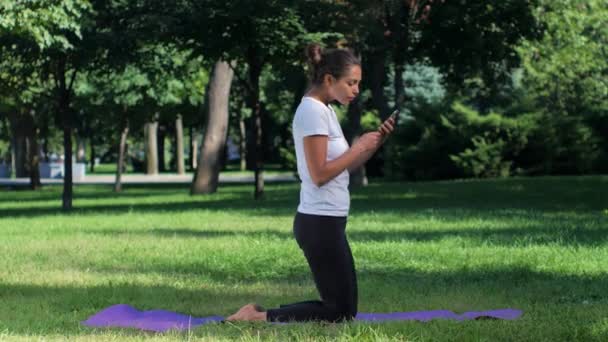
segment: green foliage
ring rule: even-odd
[[[525,40],[518,49],[526,75],[526,85],[547,110],[555,115],[562,113],[575,116],[595,112],[603,112],[604,116],[608,111],[608,84],[605,77],[608,72],[608,56],[605,49],[608,44],[608,2],[600,0],[570,0],[552,1],[544,0],[536,14],[546,27],[542,40]]]
[[[531,174],[579,174],[592,172],[596,166],[600,155],[599,146],[599,138],[589,126],[585,123],[584,118],[561,115],[557,116],[542,112],[538,116],[538,126],[533,132],[528,145],[522,153],[521,167]]]
[[[4,139],[0,139],[0,164],[3,163],[10,163],[10,150],[9,152],[10,145],[8,141],[4,141]]]
[[[404,105],[400,110],[402,117],[411,116],[414,112],[419,112],[424,108],[436,106],[445,98],[447,91],[444,78],[437,67],[431,66],[429,61],[410,64],[406,64],[402,77],[405,95],[407,100]],[[395,106],[394,95],[394,88],[391,84],[384,87],[384,91],[389,99],[388,104],[391,108]],[[391,67],[387,75],[391,83],[394,82],[395,72]]]
[[[419,49],[422,56],[427,57],[439,68],[453,86],[460,86],[465,80],[479,77],[485,84],[490,86],[502,84],[509,77],[511,68],[519,66],[519,58],[513,50],[521,39],[536,39],[540,33],[538,19],[534,15],[534,9],[540,0],[527,0],[481,1],[471,0],[449,1],[434,6],[428,17],[430,24],[423,26]]]
[[[455,100],[449,107],[430,108],[424,115],[418,114],[416,121],[405,125],[397,131],[395,141],[391,141],[388,147],[389,162],[387,168],[393,169],[388,173],[394,178],[429,179],[463,177],[505,177],[515,173],[523,172],[517,163],[522,152],[529,147],[529,143],[539,126],[539,116],[534,113],[509,116],[494,111],[484,115],[473,108]]]
[[[373,131],[377,129],[381,124],[382,123],[376,110],[370,110],[372,111],[367,111],[362,114],[361,119],[361,127],[362,131]]]
[[[519,129],[516,119],[506,118],[497,113],[492,113],[482,116],[475,110],[460,103],[456,102],[445,116],[441,117],[442,125],[448,129],[451,134],[455,134],[461,143],[470,137],[470,147],[466,147],[461,153],[450,155],[450,159],[468,176],[481,177],[495,177],[500,176],[505,177],[509,175],[512,161],[506,160],[507,148],[516,148],[515,155],[526,144],[526,133]],[[524,133],[522,137],[515,136]]]
[[[311,40],[327,46],[353,46],[378,75],[363,75],[364,81],[375,78],[374,93],[384,88],[383,108],[366,88],[360,95],[362,129],[373,130],[379,123],[377,113],[395,105],[395,84],[403,84],[405,103],[400,112],[415,117],[416,122],[401,120],[396,133],[387,144],[384,155],[371,161],[384,163],[386,174],[398,178],[420,179],[502,176],[520,174],[608,172],[608,98],[607,69],[608,6],[604,0],[547,0],[487,2],[471,1],[385,1],[382,6],[370,1],[311,1],[273,0],[255,4],[242,0],[180,1],[178,5],[155,0],[127,1],[65,0],[13,0],[0,3],[0,115],[33,108],[38,126],[51,129],[43,135],[54,144],[62,120],[50,120],[50,113],[57,112],[60,61],[66,61],[66,82],[76,73],[69,114],[79,133],[90,132],[106,137],[104,143],[111,145],[126,114],[134,128],[157,113],[165,123],[182,113],[185,126],[200,126],[209,66],[219,58],[234,62],[235,73],[230,102],[230,136],[240,138],[238,122],[244,117],[249,128],[251,94],[259,93],[264,120],[264,157],[292,169],[294,158],[290,128],[293,112],[306,88],[302,48]],[[342,124],[359,127],[347,118],[347,107],[335,107]],[[141,129],[132,129],[132,147],[140,142]],[[403,67],[404,72],[395,79],[395,67]],[[0,140],[8,142],[7,133]]]
[[[56,48],[67,50],[74,48],[72,37],[82,39],[82,23],[85,15],[93,10],[90,0],[11,0],[0,3],[0,35],[12,35],[31,40],[41,49]]]
[[[538,144],[532,147],[529,158],[542,157],[536,169],[537,173],[577,173],[607,170],[605,166],[608,159],[608,85],[605,78],[608,73],[608,60],[606,50],[608,39],[608,3],[600,0],[583,1],[579,0],[545,1],[537,9],[536,15],[546,28],[542,40],[525,40],[518,49],[525,72],[524,85],[534,100],[539,111],[543,113],[543,129],[537,132]]]
[[[522,61],[522,68],[510,70],[510,77],[499,78],[500,82],[488,83],[495,78],[476,73],[462,81],[462,87],[450,90],[450,95],[472,106],[467,109],[459,105],[441,109],[431,108],[413,110],[418,122],[400,129],[394,142],[389,142],[387,173],[397,178],[424,179],[435,178],[503,176],[514,173],[537,174],[550,174],[602,172],[608,160],[608,122],[606,118],[608,94],[605,80],[607,60],[604,49],[606,45],[606,3],[599,1],[541,1],[534,19],[545,27],[544,34],[528,36],[516,49]],[[468,62],[451,71],[471,67]],[[496,70],[506,74],[507,69],[501,67]],[[416,83],[410,83],[409,87],[416,87]],[[461,70],[458,75],[467,74]]]
[[[477,177],[506,177],[510,175],[511,161],[504,160],[503,153],[506,144],[501,138],[494,142],[488,141],[486,137],[477,135],[470,139],[474,148],[468,148],[457,155],[451,155],[450,157],[458,167],[462,169],[466,175]]]
[[[297,173],[297,159],[295,151],[295,146],[293,145],[288,145],[287,147],[281,146],[279,148],[279,152],[281,159],[282,164],[285,169],[293,171]]]

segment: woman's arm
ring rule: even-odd
[[[349,165],[348,170],[351,173],[357,170],[358,169],[368,161],[377,151],[380,145],[376,148],[363,152],[357,156],[351,165]]]
[[[350,148],[343,154],[339,157],[331,161],[327,161],[327,152],[328,136],[322,135],[316,135],[304,137],[303,144],[308,170],[314,184],[320,187],[328,182],[347,169],[358,163],[363,163],[370,158],[379,146],[382,137],[379,132],[372,132],[364,135]]]
[[[334,178],[345,170],[352,172],[368,161],[392,132],[394,128],[394,119],[387,119],[376,132],[370,132],[363,135],[357,140],[353,144],[346,152],[339,157],[331,161],[327,161],[327,152],[328,136],[324,135],[317,135],[307,136],[303,138],[303,144],[308,171],[315,185],[320,187]]]
[[[378,131],[381,135],[381,141],[374,149],[366,151],[360,154],[352,164],[348,167],[348,171],[351,173],[355,171],[363,165],[376,153],[379,148],[393,131],[395,123],[395,119],[391,117],[387,120],[379,127]],[[352,144],[356,143],[356,139],[354,143]]]

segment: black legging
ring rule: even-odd
[[[313,275],[316,286],[320,294],[321,300],[313,300],[284,305],[279,308],[267,310],[267,321],[309,321],[313,320],[334,322],[353,319],[357,312],[357,283],[353,257],[345,233],[347,218],[343,217],[322,216],[297,213],[295,217],[293,230],[297,243],[304,253]]]

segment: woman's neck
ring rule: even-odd
[[[315,99],[327,105],[328,105],[331,100],[330,99],[328,94],[322,90],[317,88],[318,87],[313,87],[304,95]]]

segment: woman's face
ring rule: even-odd
[[[337,79],[328,75],[329,79],[327,79],[329,92],[332,99],[337,101],[344,105],[350,103],[359,93],[359,84],[361,80],[361,67],[357,65],[353,65],[348,68],[348,70],[341,78]]]

